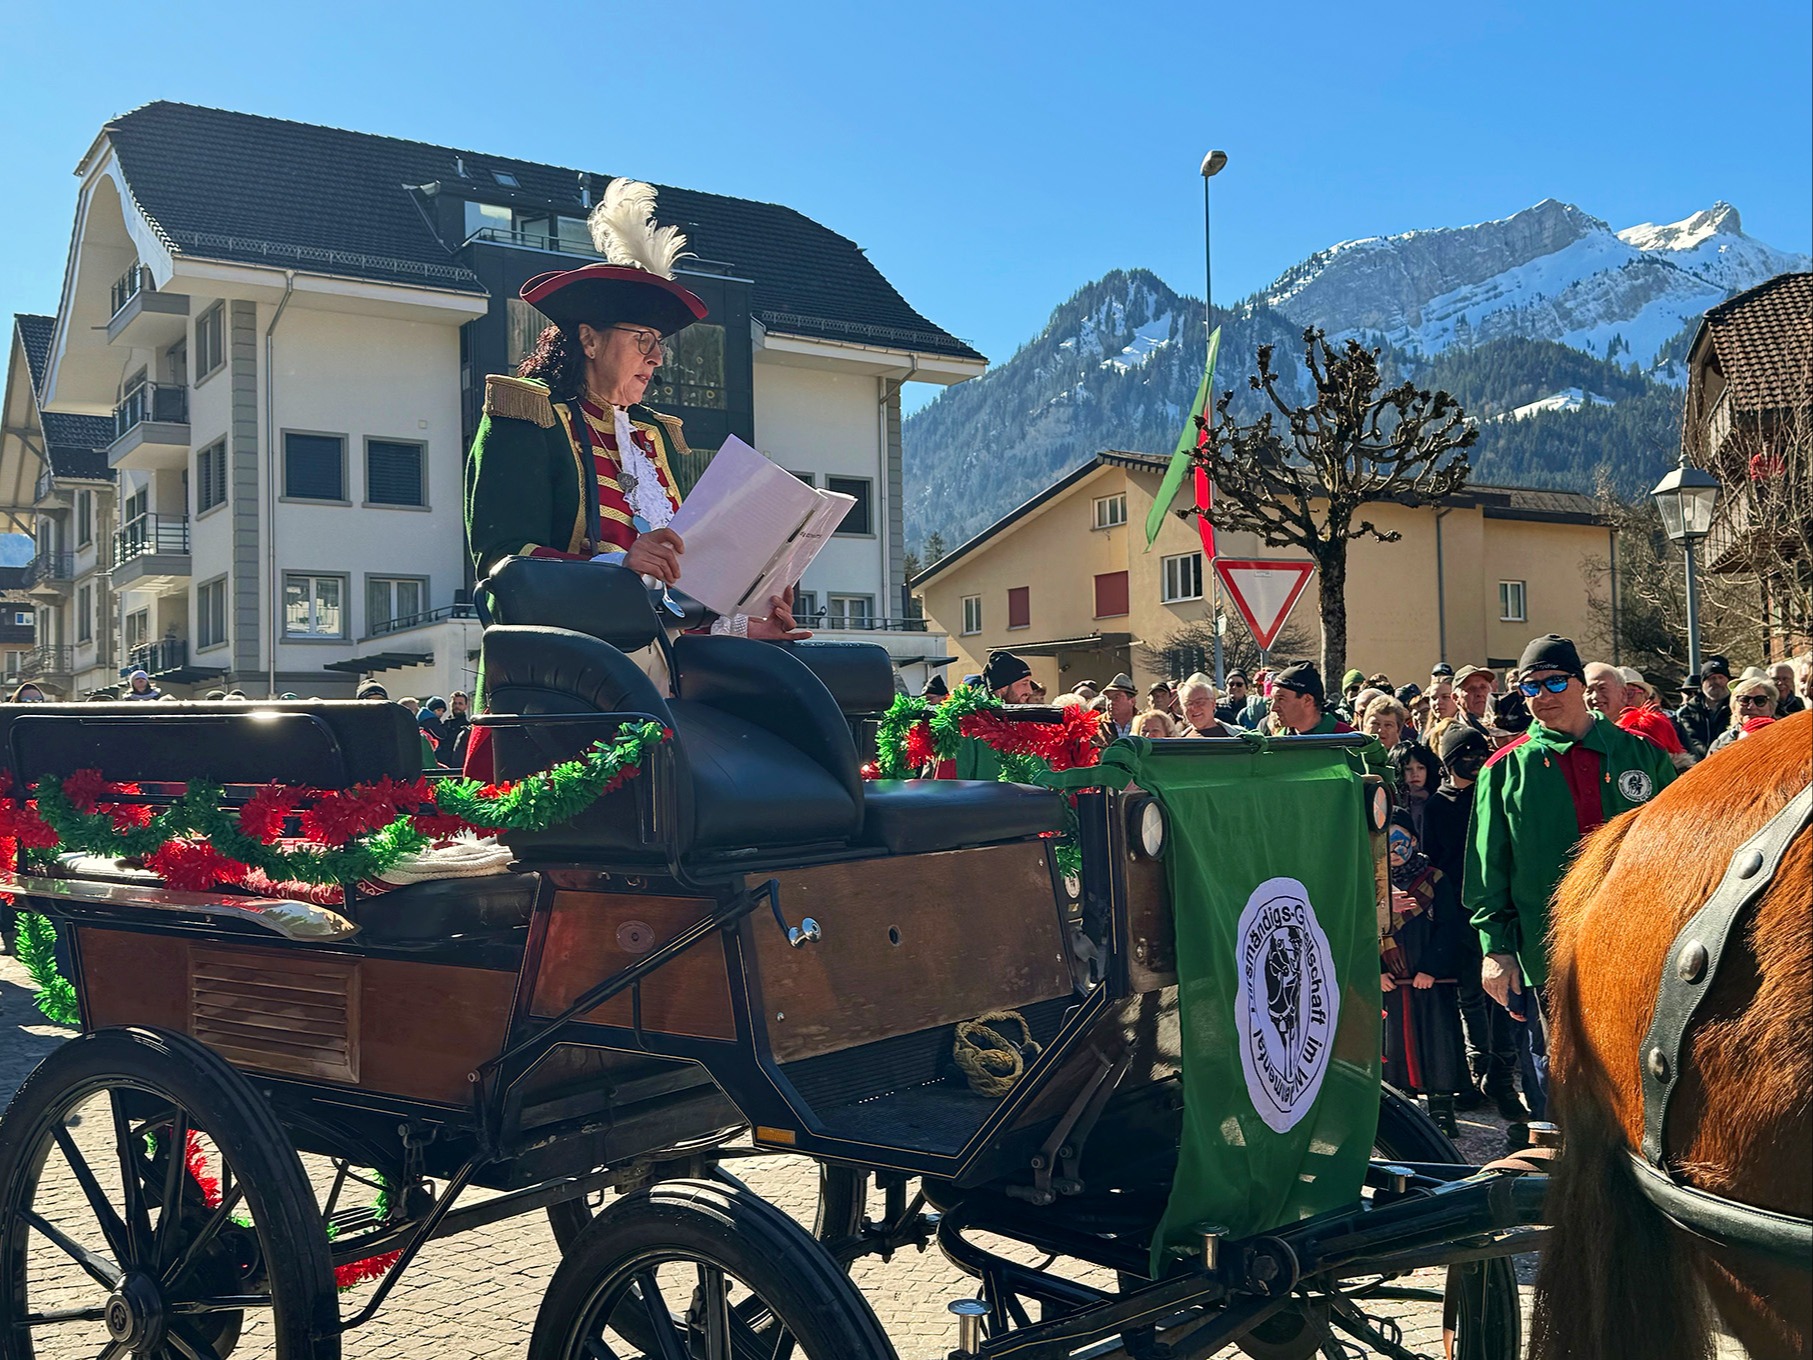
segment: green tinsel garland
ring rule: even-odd
[[[55,936],[53,924],[42,915],[22,911],[18,916],[17,955],[38,989],[34,1000],[38,1008],[53,1024],[72,1028],[79,1027],[79,1011],[73,986],[58,970],[55,957]]]

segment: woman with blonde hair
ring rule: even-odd
[[[1405,705],[1390,695],[1381,694],[1368,704],[1360,715],[1360,727],[1362,731],[1377,738],[1386,751],[1391,751],[1399,744],[1410,724],[1410,715]]]
[[[1177,736],[1176,723],[1168,713],[1156,708],[1152,708],[1142,712],[1135,717],[1132,724],[1132,734],[1151,739],[1161,739]]]

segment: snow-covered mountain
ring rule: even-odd
[[[1509,336],[1557,341],[1597,356],[1651,368],[1660,349],[1710,306],[1775,274],[1813,268],[1808,256],[1780,251],[1743,233],[1737,209],[1724,202],[1665,226],[1647,223],[1618,231],[1575,206],[1550,199],[1498,221],[1345,242],[1318,252],[1281,275],[1258,299],[1299,323],[1324,326],[1331,334],[1372,336],[1413,354],[1432,356],[1455,344],[1470,346]]]

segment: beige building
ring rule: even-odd
[[[1029,660],[1036,677],[1055,692],[1126,670],[1141,687],[1187,666],[1194,656],[1186,649],[1163,654],[1172,636],[1209,618],[1211,581],[1194,524],[1169,515],[1149,553],[1144,550],[1144,523],[1168,460],[1152,454],[1104,451],[914,578],[930,626],[949,634],[955,658],[951,679],[980,670],[990,649],[1007,648]],[[1348,665],[1421,683],[1436,660],[1512,664],[1530,637],[1553,631],[1587,642],[1595,633],[1587,596],[1610,597],[1602,565],[1612,558],[1610,531],[1585,495],[1512,488],[1471,487],[1438,509],[1384,504],[1368,507],[1368,519],[1403,536],[1394,544],[1360,541],[1349,546]],[[1298,554],[1264,547],[1250,534],[1221,533],[1217,544],[1223,558],[1287,558]],[[1313,578],[1292,612],[1291,625],[1319,645],[1317,583]],[[1238,617],[1230,617],[1229,630],[1245,630]]]

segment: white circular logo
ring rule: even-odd
[[[1618,778],[1618,787],[1626,800],[1635,803],[1642,803],[1649,799],[1653,791],[1653,784],[1649,774],[1639,769],[1630,769],[1622,772]]]
[[[1241,1059],[1249,1095],[1257,1112],[1271,1129],[1282,1134],[1296,1125],[1314,1102],[1326,1073],[1339,1014],[1339,992],[1330,946],[1303,884],[1293,878],[1277,877],[1261,883],[1250,896],[1237,926],[1239,980],[1235,1014],[1241,1029]]]

